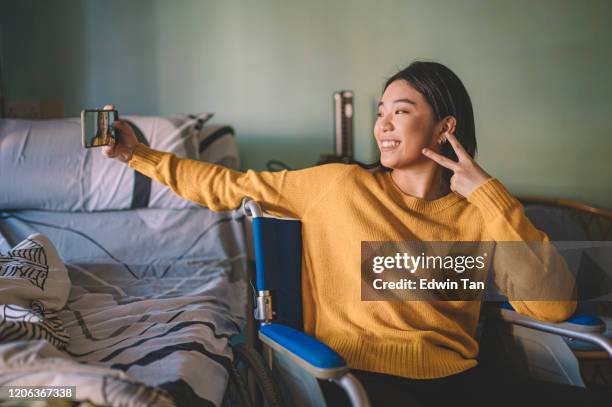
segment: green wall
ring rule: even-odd
[[[312,165],[321,153],[332,152],[332,91],[352,88],[356,95],[356,152],[358,160],[375,161],[376,149],[371,135],[376,101],[385,78],[415,59],[436,60],[448,65],[462,78],[474,102],[481,165],[515,192],[572,198],[612,208],[612,78],[612,1],[492,1],[484,0],[414,1],[280,1],[32,1],[0,0],[0,47],[7,98],[63,98],[68,115],[76,116],[83,107],[99,106],[112,100],[123,114],[164,114],[200,111],[216,111],[216,121],[231,123],[236,128],[244,167],[263,169],[268,159],[280,159],[297,168]]]

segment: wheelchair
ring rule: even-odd
[[[249,295],[248,309],[255,318],[247,318],[247,326],[241,342],[233,347],[235,356],[230,384],[238,395],[225,405],[312,406],[326,406],[319,382],[325,380],[333,382],[345,390],[353,406],[369,406],[368,396],[356,377],[351,374],[345,361],[329,347],[303,332],[301,293],[301,258],[302,254],[301,223],[298,219],[277,218],[265,214],[254,200],[244,199],[242,207],[250,222],[244,222],[247,227],[247,242],[252,249],[249,258],[254,259],[253,296]],[[591,348],[612,358],[612,339],[603,334],[606,328],[602,319],[586,315],[581,315],[559,324],[541,322],[518,314],[507,303],[483,313],[488,338],[505,349],[493,348],[488,353],[518,352],[524,355],[514,360],[529,359],[532,367],[530,377],[577,385],[581,385],[580,375],[570,356],[572,342]]]
[[[550,324],[534,320],[514,312],[510,304],[505,303],[498,307],[488,307],[484,313],[487,337],[481,339],[481,353],[486,352],[485,357],[490,360],[497,358],[493,363],[500,371],[507,370],[524,377],[580,387],[595,385],[612,388],[612,262],[602,267],[582,257],[577,268],[578,308],[572,318],[560,324]],[[552,242],[590,242],[610,247],[612,239],[612,213],[570,200],[524,196],[518,198],[524,206],[526,215],[537,228],[546,232]]]

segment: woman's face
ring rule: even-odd
[[[101,132],[104,134],[107,132],[108,128],[108,113],[104,112],[100,112],[98,118],[98,124]]]
[[[433,110],[420,92],[416,91],[406,80],[396,80],[387,87],[382,96],[378,108],[378,115],[374,130],[374,134],[381,153],[381,165],[393,169],[405,168],[421,162],[432,162],[422,154],[422,149],[426,147],[436,150],[435,146],[437,142],[435,138],[439,126],[435,123]]]

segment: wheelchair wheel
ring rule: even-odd
[[[252,405],[247,387],[238,371],[234,365],[231,365],[229,373],[230,377],[227,389],[221,406],[228,407],[252,407]]]
[[[254,349],[241,344],[233,347],[234,359],[234,372],[238,379],[234,381],[237,386],[241,386],[242,390],[235,392],[244,395],[237,398],[249,397],[243,405],[257,407],[261,406],[276,407],[283,407],[283,403],[280,391],[273,379],[271,373],[261,355]]]

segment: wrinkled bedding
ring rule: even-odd
[[[228,369],[232,356],[227,340],[240,331],[244,322],[246,298],[246,263],[241,214],[237,212],[216,213],[198,206],[179,210],[149,208],[91,213],[49,212],[36,210],[0,211],[0,252],[7,252],[32,234],[41,233],[52,243],[65,266],[71,284],[65,305],[57,314],[69,339],[64,349],[40,338],[0,341],[0,385],[17,384],[48,384],[76,385],[78,399],[88,399],[97,404],[138,406],[153,405],[218,405],[222,402],[229,375]]]

